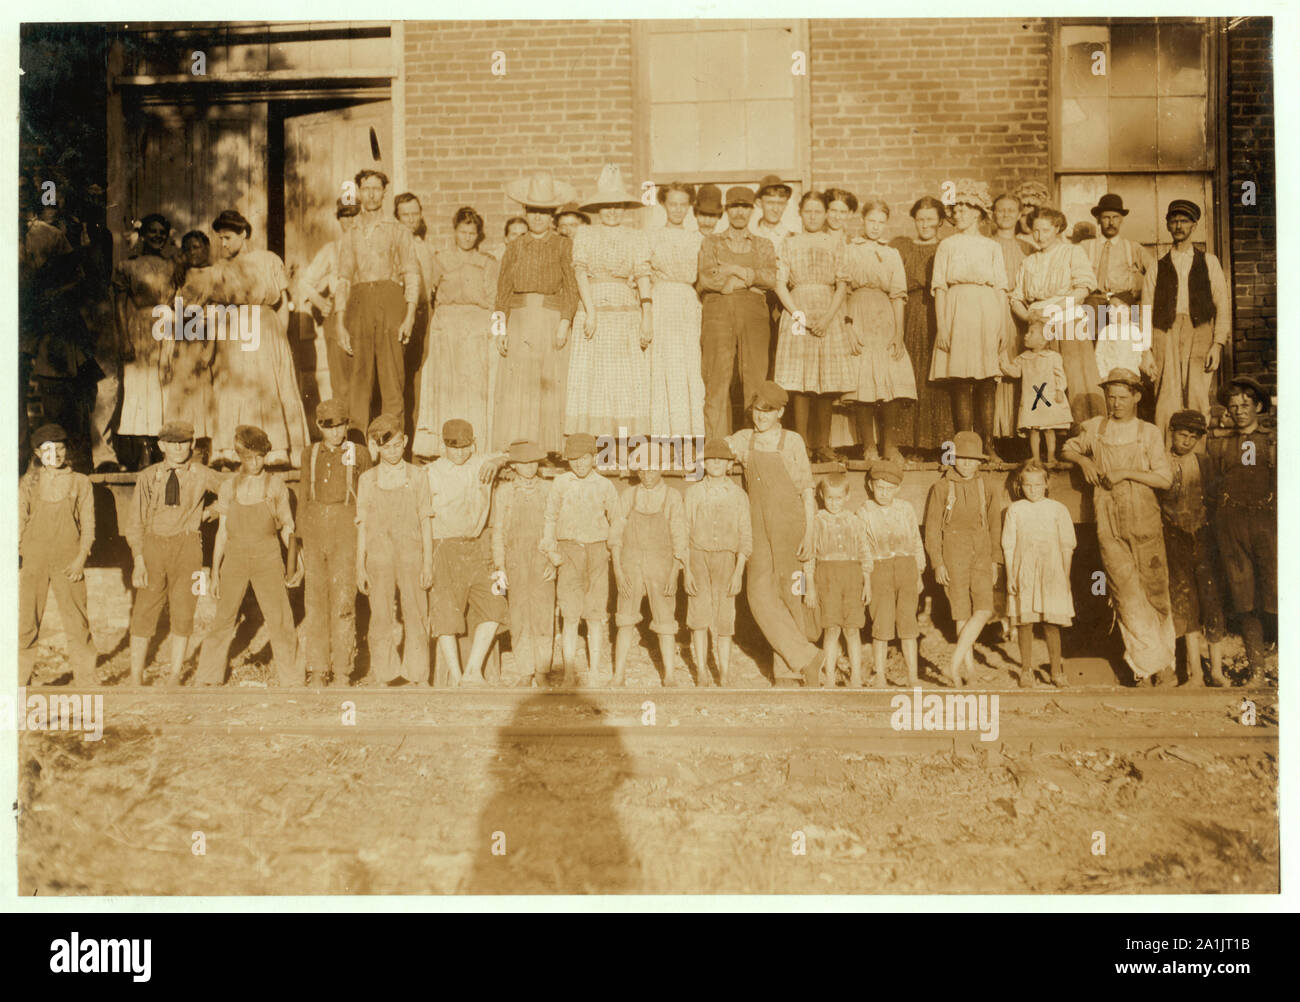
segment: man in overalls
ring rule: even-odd
[[[1160,429],[1137,418],[1136,412],[1141,396],[1141,378],[1130,369],[1114,369],[1102,383],[1108,414],[1084,421],[1079,434],[1065,442],[1061,459],[1079,466],[1092,487],[1097,531],[1109,599],[1116,612],[1125,647],[1125,658],[1137,685],[1174,667],[1175,642],[1161,510],[1156,491],[1170,488],[1174,476]]]
[[[733,433],[726,441],[743,467],[750,502],[753,537],[753,556],[748,568],[746,593],[752,617],[778,658],[773,671],[773,685],[788,685],[798,681],[779,669],[783,665],[799,673],[808,687],[818,685],[824,658],[822,650],[814,641],[820,636],[815,612],[802,603],[806,587],[802,565],[812,553],[812,533],[815,515],[814,483],[803,439],[797,433],[780,428],[788,397],[787,392],[773,381],[763,382],[751,403],[754,428]]]

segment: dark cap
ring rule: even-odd
[[[1114,193],[1107,193],[1102,196],[1097,205],[1090,210],[1093,217],[1099,219],[1100,215],[1106,212],[1116,212],[1125,217],[1130,213],[1123,205],[1122,197]]]
[[[194,439],[195,431],[193,424],[186,421],[171,421],[163,425],[158,435],[158,440],[163,442],[186,443],[190,442]]]
[[[360,205],[354,200],[346,203],[340,195],[336,202],[336,218],[346,218],[358,215],[361,210]]]
[[[717,438],[706,440],[703,451],[702,459],[734,459],[734,455],[725,439]]]
[[[758,184],[756,195],[761,198],[768,190],[775,189],[781,190],[785,197],[789,198],[792,194],[792,187],[782,181],[780,177],[774,174],[768,174],[763,177]]]
[[[902,483],[904,473],[898,463],[890,460],[878,460],[871,463],[870,478],[874,480],[882,480],[897,485]]]
[[[252,228],[248,220],[236,210],[228,209],[221,212],[212,224],[212,231],[217,232],[224,230],[236,232],[242,232],[246,238],[251,236]]]
[[[733,186],[727,190],[725,203],[728,208],[735,205],[753,206],[755,201],[754,193],[748,188],[743,186]]]
[[[953,439],[955,454],[955,458],[962,458],[983,460],[987,458],[983,452],[982,441],[979,435],[972,431],[961,431],[956,434]]]
[[[567,460],[597,453],[597,445],[595,437],[587,433],[577,433],[568,437],[565,443],[564,458]]]
[[[369,423],[367,430],[367,437],[382,446],[403,433],[401,422],[391,414],[381,414]]]
[[[509,461],[513,463],[523,463],[540,462],[546,458],[546,452],[535,442],[523,440],[518,440],[510,443],[508,455]]]
[[[751,400],[750,407],[762,410],[775,410],[785,407],[788,402],[788,392],[770,379],[761,384]]]
[[[1181,214],[1186,216],[1194,222],[1200,221],[1201,210],[1197,204],[1187,199],[1174,199],[1169,204],[1166,214],[1166,220],[1176,214]]]
[[[720,189],[714,184],[705,184],[698,190],[694,210],[695,214],[721,215],[723,211],[723,203]]]
[[[474,444],[474,433],[471,423],[465,420],[456,418],[447,420],[442,426],[442,437],[445,444],[450,447],[467,447]]]
[[[1269,411],[1271,404],[1271,396],[1267,389],[1259,382],[1250,376],[1241,375],[1234,378],[1220,391],[1219,398],[1226,405],[1231,398],[1233,389],[1244,389],[1251,393],[1255,398],[1262,414]]]
[[[346,403],[340,400],[332,399],[321,402],[318,406],[316,412],[316,422],[322,427],[331,427],[348,424],[348,411]]]
[[[49,423],[38,428],[31,436],[31,444],[33,449],[38,449],[47,442],[66,442],[67,438],[66,431],[59,424]]]
[[[268,454],[271,450],[271,443],[265,431],[258,427],[250,425],[241,425],[236,428],[235,437],[235,444],[237,448],[263,455]]]
[[[1190,409],[1177,411],[1170,419],[1170,428],[1194,432],[1199,435],[1206,435],[1208,428],[1207,419],[1202,412]]]

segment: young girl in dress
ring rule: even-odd
[[[1045,435],[1047,443],[1046,463],[1049,468],[1055,465],[1057,431],[1068,431],[1071,424],[1071,414],[1066,393],[1066,378],[1061,354],[1047,348],[1042,319],[1032,322],[1024,338],[1026,349],[1013,360],[1002,359],[1002,370],[1009,376],[1020,378],[1020,403],[1017,426],[1029,438],[1033,461],[1042,463],[1041,442]]]
[[[1030,459],[1020,467],[1016,479],[1021,497],[1010,506],[1005,517],[1002,540],[1007,572],[1007,613],[1017,630],[1021,658],[1020,687],[1034,687],[1033,624],[1042,621],[1048,650],[1052,683],[1060,689],[1067,685],[1061,661],[1060,627],[1072,625],[1074,613],[1070,584],[1070,567],[1076,539],[1071,518],[1064,504],[1047,498],[1047,471],[1039,461]]]

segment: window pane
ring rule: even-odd
[[[1111,175],[1108,180],[1107,190],[1121,196],[1125,207],[1129,212],[1121,227],[1121,236],[1148,245],[1154,244],[1159,234],[1158,223],[1163,214],[1157,210],[1155,176],[1151,175]]]
[[[746,97],[745,70],[746,33],[739,31],[710,33],[701,39],[706,43],[699,46],[695,64],[697,80],[696,95],[697,100],[712,101],[739,101]]]
[[[650,99],[655,102],[692,101],[696,99],[696,78],[694,73],[682,72],[682,67],[696,65],[696,39],[693,34],[677,33],[654,33],[649,35],[647,44],[649,67]]]
[[[657,172],[672,172],[697,170],[700,163],[699,137],[700,133],[697,106],[693,104],[656,104],[651,107],[651,148],[653,160],[652,169]]]
[[[1109,103],[1109,165],[1113,168],[1141,168],[1157,166],[1156,145],[1157,132],[1156,125],[1157,101],[1153,98],[1114,98]]]
[[[1104,75],[1093,75],[1093,54],[1098,51],[1106,51],[1109,45],[1109,30],[1104,26],[1062,26],[1060,34],[1061,72],[1061,91],[1063,96],[1069,97],[1105,95],[1108,91],[1108,78]],[[1106,56],[1108,63],[1111,54],[1107,51]]]
[[[1108,164],[1109,121],[1108,102],[1105,98],[1083,98],[1063,100],[1059,132],[1062,165],[1071,168],[1106,168]]]
[[[720,170],[743,170],[746,166],[746,149],[745,124],[746,103],[742,101],[724,102],[701,102],[695,106],[698,110],[699,120],[699,157],[697,169]]]
[[[1204,50],[1205,46],[1205,26],[1196,24],[1162,24],[1159,30],[1159,79],[1160,93],[1167,95],[1205,95],[1207,90]]]
[[[795,155],[790,139],[794,134],[794,112],[793,103],[789,101],[748,101],[746,105],[746,120],[748,139],[747,164],[794,165]]]
[[[1206,101],[1199,97],[1161,97],[1159,101],[1159,166],[1164,169],[1203,169],[1206,165],[1208,153],[1206,135]]]
[[[792,54],[795,48],[795,36],[793,31],[785,28],[765,28],[750,32],[748,36],[747,70],[745,78],[747,98],[792,98],[794,94],[794,76],[792,72]]]
[[[1099,174],[1093,175],[1075,175],[1063,176],[1060,180],[1060,209],[1066,216],[1071,230],[1076,222],[1093,222],[1090,210],[1107,190],[1106,176]]]
[[[1111,30],[1110,95],[1115,96],[1151,96],[1156,94],[1156,29],[1154,24],[1141,25],[1114,25]]]

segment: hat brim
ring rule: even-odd
[[[537,199],[528,197],[528,191],[529,179],[524,178],[510,183],[506,186],[506,194],[509,199],[521,205],[554,210],[568,203],[576,201],[576,189],[564,182],[555,182],[554,189],[551,199]]]
[[[1098,386],[1105,387],[1111,385],[1121,385],[1142,392],[1143,386],[1140,381],[1134,381],[1126,379],[1107,379],[1099,382]]]
[[[983,461],[988,458],[984,453],[972,454],[968,452],[960,452],[955,455],[954,459],[971,459]]]
[[[1123,208],[1104,208],[1097,206],[1090,210],[1093,217],[1099,221],[1101,215],[1107,212],[1115,212],[1123,216],[1127,216],[1131,210]]]
[[[1219,403],[1226,407],[1235,389],[1247,392],[1256,398],[1261,413],[1269,413],[1271,406],[1270,395],[1261,387],[1245,383],[1230,383],[1219,391],[1217,398]]]
[[[760,198],[769,192],[778,191],[786,198],[790,198],[793,193],[792,187],[788,185],[783,184],[779,185],[768,185],[757,191],[755,197]]]
[[[644,207],[640,201],[629,198],[620,199],[613,198],[585,203],[580,208],[584,213],[597,212],[601,209],[608,208],[638,209]]]

